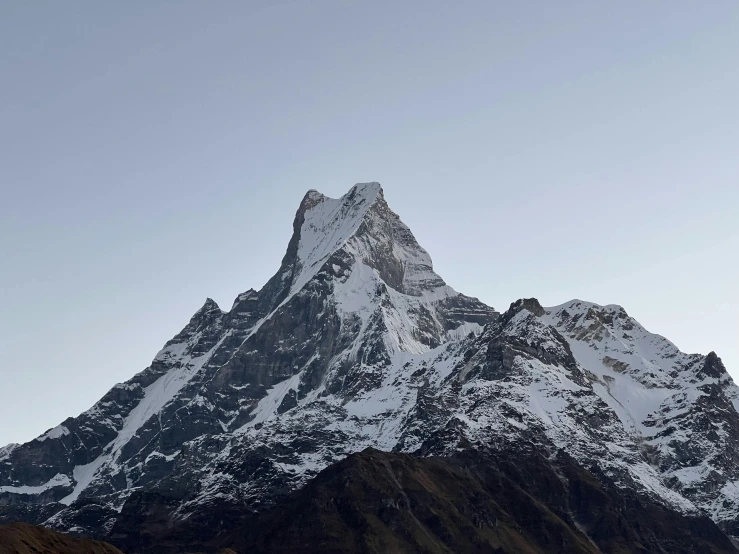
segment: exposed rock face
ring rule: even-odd
[[[536,299],[518,300],[502,315],[477,300],[455,292],[433,270],[430,257],[387,204],[377,182],[355,186],[339,200],[309,190],[296,213],[293,234],[278,272],[261,290],[242,293],[226,313],[209,298],[184,329],[159,352],[149,368],[114,388],[85,414],[67,420],[30,443],[0,448],[0,521],[23,520],[98,536],[142,549],[176,522],[217,536],[245,514],[274,505],[327,466],[367,447],[419,455],[451,455],[466,450],[512,456],[528,447],[553,458],[564,453],[604,484],[689,515],[708,515],[727,532],[739,536],[739,413],[739,391],[716,355],[685,355],[664,338],[647,332],[621,308],[578,301],[544,309]]]
[[[121,551],[109,544],[94,540],[69,537],[57,532],[47,529],[22,523],[13,524],[0,526],[0,554],[123,554]]]

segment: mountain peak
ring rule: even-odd
[[[330,198],[314,190],[307,192],[296,216],[293,238],[290,243],[294,250],[293,270],[291,292],[296,292],[304,286],[334,252],[341,248],[351,238],[361,225],[368,211],[382,195],[382,190],[378,182],[356,184],[339,199]]]
[[[379,182],[372,181],[374,182],[358,183],[353,186],[345,196],[358,197],[369,200],[371,202],[379,198],[384,199],[384,192]]]
[[[315,189],[311,189],[306,192],[303,198],[298,209],[298,215],[299,215],[312,207],[327,197],[322,193]]]
[[[220,309],[216,301],[209,297],[207,297],[203,305],[199,311],[205,312],[206,311],[210,311],[218,309]]]
[[[544,315],[545,311],[538,300],[535,298],[522,298],[512,303],[503,316],[503,320],[507,321],[511,319],[524,308],[536,316],[540,316]]]
[[[702,366],[699,371],[699,374],[709,377],[716,378],[720,378],[727,373],[726,369],[720,357],[713,351],[706,355],[706,356]]]
[[[439,299],[458,295],[433,270],[430,256],[417,242],[411,231],[390,208],[385,200],[382,186],[375,181],[355,184],[341,198],[331,198],[314,189],[306,192],[295,215],[292,236],[278,272],[267,284],[261,294],[260,305],[269,313],[302,289],[324,268],[330,273],[341,268],[348,271],[356,262],[358,268],[376,272],[385,284],[396,291],[413,296],[431,294]]]
[[[358,183],[351,187],[348,192],[341,197],[337,199],[332,198],[315,189],[309,189],[304,196],[298,210],[298,214],[303,213],[323,201],[340,202],[347,204],[361,204],[365,202],[370,205],[377,199],[384,199],[383,190],[379,182],[374,182]]]

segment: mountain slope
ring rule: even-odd
[[[0,526],[0,554],[122,554],[121,551],[111,545],[98,541],[69,537],[51,530],[22,523]]]
[[[669,552],[673,554],[736,552],[730,541],[707,519],[686,518],[661,506],[607,487],[563,454],[553,461],[534,453],[522,460],[468,452],[449,458],[421,458],[380,452],[369,449],[328,468],[304,488],[221,542],[244,552],[372,552],[467,553],[471,552],[526,553]]]
[[[247,513],[262,512],[307,482],[327,466],[368,447],[418,455],[453,455],[462,450],[511,455],[531,448],[550,457],[565,453],[604,483],[689,515],[707,514],[729,534],[738,535],[737,448],[739,391],[716,355],[686,355],[662,337],[648,333],[621,308],[576,301],[546,309],[533,299],[517,301],[503,314],[453,290],[434,272],[430,257],[387,204],[378,183],[358,184],[339,200],[309,190],[295,215],[294,231],[277,274],[259,291],[242,292],[227,313],[208,299],[183,330],[160,350],[149,368],[114,388],[90,410],[66,421],[30,443],[0,449],[0,521],[25,520],[130,544],[147,527],[153,534],[182,521],[205,534],[220,535]]]

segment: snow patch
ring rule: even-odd
[[[69,486],[72,484],[71,481],[67,475],[57,474],[47,482],[41,485],[35,486],[0,486],[0,493],[24,494],[31,495],[39,494],[55,487]]]

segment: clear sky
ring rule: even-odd
[[[12,0],[0,3],[0,444],[28,440],[94,404],[111,386],[142,370],[210,295],[226,310],[240,291],[261,287],[280,265],[300,198],[310,187],[338,197],[358,181],[381,181],[388,201],[432,255],[437,271],[456,289],[504,310],[515,298],[534,296],[550,306],[575,298],[623,305],[629,314],[689,352],[716,351],[736,378],[739,372],[739,5],[736,1],[653,2],[341,1],[229,1],[32,2]]]

